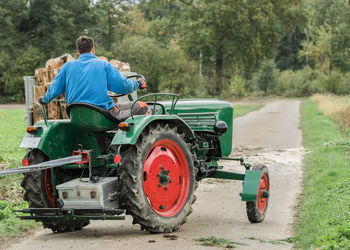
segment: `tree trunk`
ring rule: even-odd
[[[223,62],[223,50],[222,39],[218,39],[217,41],[216,48],[215,62],[216,78],[216,85],[214,89],[215,95],[219,95],[221,93],[222,89],[222,80]]]

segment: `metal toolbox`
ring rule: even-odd
[[[75,179],[70,181],[56,186],[60,197],[64,203],[64,208],[118,208],[117,181],[117,177],[106,177],[94,183],[87,178],[79,179]]]

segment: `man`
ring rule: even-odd
[[[109,111],[115,117],[121,121],[127,119],[130,115],[130,110],[133,102],[118,104],[114,104],[113,99],[108,96],[108,90],[120,94],[127,94],[132,92],[139,88],[143,89],[148,84],[143,80],[136,81],[124,78],[118,70],[108,62],[97,59],[95,55],[94,41],[91,37],[81,36],[76,41],[77,52],[79,56],[78,60],[69,61],[62,66],[48,90],[43,97],[38,100],[42,103],[49,103],[51,100],[65,92],[67,104],[78,103],[86,103],[94,105]],[[134,105],[133,114],[140,115],[147,114],[149,109],[146,103],[140,101]]]

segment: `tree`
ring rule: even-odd
[[[159,43],[152,39],[139,36],[125,38],[119,46],[112,47],[115,54],[119,56],[118,59],[129,62],[131,66],[132,71],[143,74],[149,82],[148,87],[150,92],[158,92],[159,90],[173,92],[185,95],[194,93],[194,90],[199,87],[196,69],[197,69],[197,65],[187,57],[177,44],[173,43],[167,48],[161,47]]]
[[[314,68],[324,73],[330,74],[334,68],[344,72],[350,71],[350,3],[346,0],[308,0],[308,6],[310,17],[308,25],[308,29],[310,32],[311,41],[305,41],[303,45],[304,49],[300,54],[301,56],[308,55],[314,63]]]
[[[270,0],[259,1],[217,0],[219,1],[201,0],[195,1],[180,1],[176,2],[177,9],[181,12],[180,20],[177,21],[180,27],[173,36],[179,36],[182,47],[195,59],[202,52],[205,65],[214,65],[215,71],[216,85],[213,90],[214,94],[219,94],[223,86],[223,79],[225,64],[230,71],[233,65],[247,72],[251,72],[255,70],[263,59],[274,57],[272,52],[279,37],[278,31],[283,27],[287,27],[291,26],[291,17],[295,16],[296,9],[295,6],[299,1],[284,0],[282,1],[268,1]],[[174,5],[174,1],[156,0],[150,1],[153,6],[157,3],[163,6]],[[165,16],[159,18],[165,20],[172,18]],[[173,15],[179,16],[177,12]],[[167,23],[163,20],[162,24]],[[156,17],[155,20],[160,19]]]
[[[87,34],[90,26],[93,21],[91,13],[90,4],[90,0],[77,0],[73,1],[67,0],[53,0],[49,1],[43,0],[31,0],[29,6],[29,11],[27,19],[23,22],[21,31],[26,34],[29,43],[43,51],[48,58],[57,56],[68,51],[75,51],[75,41],[80,35]]]
[[[279,43],[277,47],[277,54],[275,58],[276,67],[281,71],[285,70],[290,69],[294,71],[302,68],[304,64],[299,56],[299,51],[303,49],[302,43],[306,37],[305,33],[300,31],[301,30],[297,27],[294,32],[290,34],[285,32]]]

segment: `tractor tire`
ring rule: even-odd
[[[24,189],[24,194],[23,199],[29,203],[29,208],[51,208],[55,207],[54,199],[52,194],[51,179],[51,172],[48,168],[48,170],[37,171],[24,174],[21,185]],[[89,220],[46,219],[42,219],[44,220],[40,220],[43,224],[43,228],[49,228],[55,233],[71,232],[72,231],[79,230],[86,226],[90,223]],[[30,165],[41,163],[49,160],[47,156],[43,154],[40,150],[31,150],[27,153],[26,157],[28,160]]]
[[[253,167],[253,170],[257,170],[262,172],[262,175],[260,180],[258,194],[257,201],[251,202],[250,201],[246,202],[246,206],[247,214],[248,218],[251,223],[259,223],[263,221],[265,217],[267,210],[269,197],[263,198],[261,196],[261,191],[265,190],[268,191],[270,190],[269,173],[267,167],[264,165],[259,164]]]
[[[126,209],[126,214],[130,214],[133,218],[133,224],[137,223],[141,225],[141,230],[147,230],[153,233],[168,233],[178,230],[180,226],[186,222],[187,217],[192,211],[191,206],[196,199],[194,192],[197,186],[195,179],[195,172],[193,164],[194,158],[184,140],[184,135],[179,134],[176,127],[170,128],[168,124],[160,125],[158,123],[157,127],[151,127],[143,132],[135,146],[130,147],[122,153],[122,160],[119,172],[119,188],[122,207]]]

